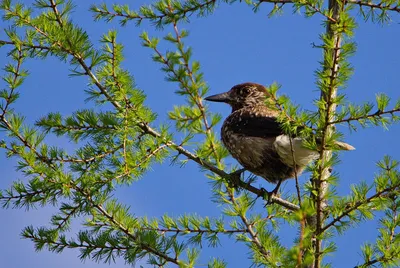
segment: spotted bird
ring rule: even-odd
[[[231,114],[227,117],[222,126],[221,133],[222,142],[231,154],[243,167],[256,175],[260,176],[270,182],[278,185],[284,180],[295,177],[295,174],[300,175],[308,164],[319,157],[319,153],[304,147],[304,139],[300,137],[293,137],[291,141],[289,137],[283,130],[281,124],[276,120],[280,112],[265,104],[272,98],[265,87],[259,84],[253,83],[245,83],[233,86],[228,92],[210,96],[204,99],[208,101],[228,103],[232,108]],[[341,142],[336,142],[337,147],[342,150],[355,150],[351,145]],[[295,161],[292,160],[294,155]]]

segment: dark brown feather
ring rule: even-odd
[[[302,141],[299,137],[294,139],[289,143],[290,139],[283,131],[281,125],[277,120],[278,112],[265,104],[270,101],[270,95],[264,86],[253,83],[245,83],[234,86],[230,91],[205,98],[205,100],[228,103],[232,108],[232,113],[228,116],[223,125],[221,131],[221,137],[224,144],[233,157],[245,168],[255,174],[260,176],[273,183],[277,183],[281,181],[295,176],[295,170],[298,175],[302,172],[306,165],[316,157],[317,152],[302,147]],[[300,160],[294,167],[292,142],[295,141],[295,158]]]

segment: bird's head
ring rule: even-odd
[[[205,98],[206,101],[223,102],[229,104],[232,108],[232,112],[240,109],[246,107],[252,107],[260,105],[264,105],[267,99],[271,95],[267,91],[265,87],[259,84],[253,83],[245,83],[239,84],[234,86],[227,92],[210,96]]]

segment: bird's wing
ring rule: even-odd
[[[230,130],[237,134],[240,134],[251,137],[259,137],[266,138],[275,137],[284,134],[284,133],[279,122],[277,122],[276,117],[267,115],[260,113],[255,113],[251,111],[237,111],[229,116],[229,126]]]

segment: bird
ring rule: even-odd
[[[313,161],[319,158],[319,152],[305,147],[305,141],[303,137],[290,136],[284,132],[281,124],[277,119],[280,113],[277,109],[274,109],[266,103],[271,100],[271,95],[263,85],[255,83],[248,82],[240,84],[234,86],[227,92],[206,97],[205,101],[228,103],[232,109],[231,113],[225,120],[221,129],[221,138],[224,145],[233,157],[247,170],[271,183],[278,185],[273,192],[277,191],[281,182],[287,179],[293,178],[301,174],[308,165]],[[336,142],[337,147],[342,150],[354,150],[354,147],[344,142]]]

